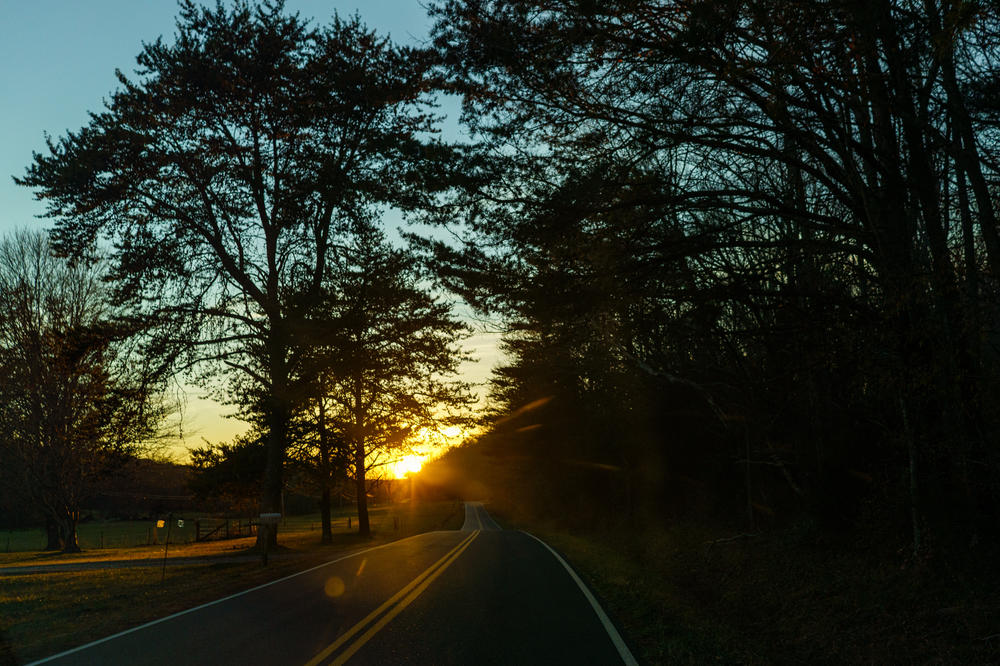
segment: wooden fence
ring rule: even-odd
[[[199,542],[213,540],[233,539],[257,535],[257,523],[250,520],[232,519],[196,519],[195,524],[195,541]]]

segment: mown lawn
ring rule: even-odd
[[[68,555],[40,550],[46,545],[42,529],[5,531],[0,532],[0,567],[123,559],[145,559],[162,557],[167,535],[166,527],[158,529],[158,544],[148,545],[152,537],[147,538],[151,523],[144,521],[97,521],[80,525],[80,542],[83,553]],[[215,540],[195,543],[193,520],[185,518],[183,528],[178,528],[175,518],[171,527],[168,557],[198,557],[225,554],[247,549],[253,545],[254,538]],[[369,510],[372,531],[385,536],[401,531],[413,534],[417,527],[426,526],[431,504],[420,504],[416,526],[410,524],[413,520],[406,504],[377,506]],[[279,527],[284,540],[303,541],[318,540],[320,533],[320,514],[287,517]],[[351,534],[357,531],[357,517],[347,509],[335,512],[332,522],[333,534]],[[9,539],[11,544],[10,548],[4,547]]]
[[[96,520],[79,523],[78,538],[82,549],[121,548],[149,545],[155,539],[160,545],[167,539],[169,525],[169,536],[171,544],[194,543],[196,534],[195,520],[202,519],[203,534],[214,526],[222,524],[224,520],[193,513],[171,517],[162,516],[164,527],[157,528],[154,520],[146,521]],[[46,544],[46,536],[41,528],[0,530],[0,555],[12,553],[40,551]],[[319,530],[319,514],[292,516],[285,519],[284,525],[294,531],[309,530]],[[335,531],[349,531],[347,518],[352,517],[351,526],[356,529],[355,511],[351,506],[333,510],[333,527]],[[370,507],[373,524],[390,510],[387,506]],[[231,522],[234,533],[237,522],[234,518]]]
[[[139,558],[148,559],[150,566],[3,577],[0,587],[0,664],[6,651],[19,661],[34,660],[292,573],[350,551],[436,529],[457,529],[465,516],[460,502],[430,502],[377,508],[372,513],[373,540],[362,539],[344,529],[336,531],[333,545],[319,544],[318,515],[290,518],[279,532],[281,547],[265,569],[256,558],[249,561],[227,561],[227,556],[249,554],[253,539],[170,546],[170,553],[181,557],[204,556],[209,559],[199,564],[167,567],[162,584],[160,562],[164,547],[112,548],[69,556],[53,556],[41,553],[10,553],[0,566],[35,565],[44,562],[85,562]]]

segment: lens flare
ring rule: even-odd
[[[328,597],[335,598],[341,596],[345,590],[345,585],[342,579],[336,576],[333,576],[326,581],[324,588],[325,592]]]

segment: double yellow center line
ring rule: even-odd
[[[453,563],[481,532],[476,530],[402,589],[346,632],[307,663],[306,666],[316,666],[329,658],[360,633],[359,637],[339,653],[333,661],[329,662],[330,666],[341,666],[378,632],[411,603],[449,566]]]

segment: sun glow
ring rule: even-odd
[[[410,455],[406,456],[393,464],[393,475],[397,478],[405,478],[406,474],[419,472],[426,456],[416,455]]]
[[[421,470],[423,463],[439,455],[449,448],[460,443],[473,432],[456,425],[441,427],[422,427],[410,433],[406,449],[408,453],[390,463],[387,467],[390,478],[403,479],[409,474],[415,474]]]
[[[411,435],[411,442],[419,446],[430,446],[437,447],[454,445],[460,442],[463,437],[466,433],[460,426],[451,426],[430,428],[426,427],[421,428]]]

